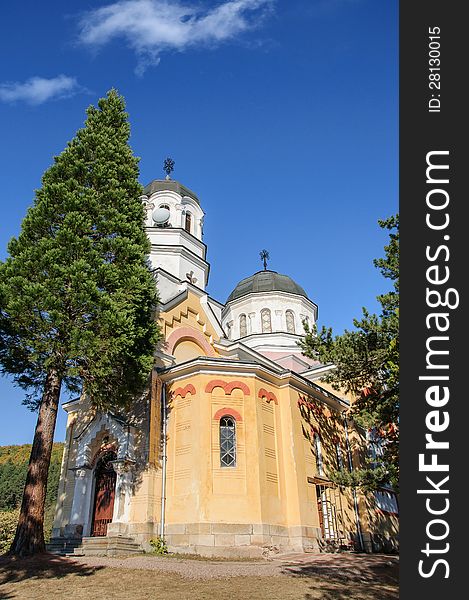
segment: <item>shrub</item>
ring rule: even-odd
[[[0,554],[6,553],[9,549],[14,537],[18,520],[19,512],[19,508],[14,510],[6,511],[0,511]]]
[[[166,542],[163,537],[158,537],[158,538],[150,540],[150,544],[152,548],[154,553],[158,555],[164,555],[168,554],[168,550]]]

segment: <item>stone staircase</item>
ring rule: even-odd
[[[143,551],[138,543],[131,538],[126,536],[114,536],[110,537],[104,536],[98,537],[83,537],[79,546],[74,549],[73,556],[119,556],[133,554],[141,554]]]
[[[82,541],[81,538],[65,538],[62,537],[58,538],[51,538],[50,542],[46,546],[47,551],[54,554],[61,555],[73,555],[75,550],[76,549],[81,546]]]

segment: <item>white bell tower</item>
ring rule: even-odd
[[[174,288],[188,282],[205,291],[208,280],[209,266],[206,260],[206,245],[202,242],[204,214],[196,194],[177,181],[169,178],[170,168],[166,179],[155,179],[144,188],[144,194],[141,198],[146,210],[146,231],[151,243],[150,260],[157,273],[159,290],[161,301],[165,303],[165,298],[174,295]]]

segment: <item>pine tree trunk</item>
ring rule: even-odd
[[[43,527],[48,474],[52,451],[55,427],[62,380],[57,371],[52,368],[47,375],[37,421],[23,496],[16,534],[8,554],[23,557],[46,551],[45,547]]]

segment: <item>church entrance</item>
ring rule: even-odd
[[[114,505],[116,478],[116,473],[113,468],[111,461],[116,460],[116,454],[113,452],[106,452],[98,461],[95,470],[95,487],[93,517],[91,531],[91,536],[106,536],[107,532],[107,525],[112,521]]]

